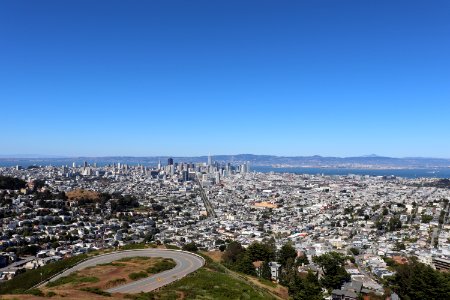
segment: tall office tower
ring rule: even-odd
[[[216,172],[215,177],[215,182],[216,184],[220,184],[220,173],[218,172]]]
[[[121,167],[121,165],[120,161],[117,165],[117,167],[120,171]]]
[[[209,167],[212,163],[212,159],[210,153],[208,156],[208,165]]]
[[[251,162],[247,161],[246,170],[247,173],[250,173],[250,163]]]
[[[97,163],[96,162],[93,164],[94,168],[97,168]]]
[[[241,171],[239,172],[243,173],[247,173],[247,164],[245,163],[241,165]]]
[[[85,160],[83,165],[85,169],[87,166],[87,162]]]
[[[161,168],[161,160],[159,160],[158,165],[158,170],[162,169]]]
[[[173,165],[173,158],[169,158],[168,161],[168,165]]]
[[[72,167],[75,168],[76,168],[76,164],[77,163],[73,162]]]
[[[184,170],[183,172],[182,170],[182,175],[183,181],[188,181],[189,177],[189,175],[188,171]]]

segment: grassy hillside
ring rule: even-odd
[[[205,257],[206,263],[204,267],[180,280],[173,283],[155,292],[136,296],[130,299],[141,300],[153,299],[161,300],[184,299],[213,299],[217,300],[236,299],[277,299],[265,289],[260,288],[241,277],[230,271],[220,264],[215,262],[210,257]]]
[[[227,269],[219,263],[214,261],[205,255],[206,265],[202,268],[177,281],[154,292],[135,295],[115,294],[104,293],[103,290],[111,286],[112,281],[122,284],[129,281],[128,276],[134,272],[140,271],[150,268],[141,261],[128,260],[101,265],[83,270],[69,278],[74,278],[73,282],[64,282],[52,288],[47,287],[40,290],[34,290],[32,295],[17,294],[13,295],[0,296],[0,299],[21,299],[32,300],[47,299],[38,295],[46,295],[55,300],[79,300],[88,298],[93,299],[108,299],[112,300],[119,299],[144,300],[199,299],[212,299],[216,300],[235,299],[280,299],[273,295],[269,289],[255,283],[257,279],[251,280]],[[170,268],[164,259],[156,259],[150,267],[155,271]],[[137,263],[139,264],[130,269],[125,266]]]

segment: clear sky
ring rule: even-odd
[[[326,155],[341,156],[368,155],[450,157],[450,1],[379,0],[375,1],[348,0],[270,1],[169,1],[0,1],[0,154],[20,154],[87,155],[91,156],[122,155],[140,156],[165,155],[232,154],[243,153],[286,155]]]

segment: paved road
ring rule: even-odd
[[[124,285],[117,286],[107,290],[107,292],[114,293],[131,293],[149,292],[166,285],[183,277],[195,271],[204,265],[204,259],[198,256],[188,252],[160,249],[144,249],[140,250],[133,250],[116,252],[104,255],[94,257],[79,264],[67,270],[49,281],[53,281],[61,277],[67,276],[74,272],[88,267],[111,262],[123,258],[141,256],[170,258],[174,260],[177,264],[174,268],[137,281],[134,281]]]
[[[205,192],[198,177],[196,177],[196,181],[199,186],[200,192],[201,197],[204,203],[205,209],[206,207],[208,217],[211,217],[216,218],[217,216],[210,201]]]

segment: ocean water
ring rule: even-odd
[[[259,172],[274,172],[283,173],[306,174],[315,175],[319,174],[330,175],[347,175],[351,174],[356,175],[385,176],[392,176],[407,178],[418,178],[422,177],[431,178],[450,178],[450,168],[426,169],[364,169],[342,168],[276,168],[268,166],[255,166],[250,169]]]
[[[251,166],[251,171],[262,172],[274,172],[283,173],[306,174],[315,175],[319,174],[330,175],[347,175],[351,174],[356,175],[385,176],[392,176],[407,178],[418,178],[422,177],[431,178],[450,178],[450,168],[434,168],[398,169],[365,169],[343,168],[300,168],[296,167],[288,168],[276,168],[269,166]],[[50,165],[55,166],[59,166],[66,165],[71,166],[74,161],[78,165],[84,164],[82,159],[67,158],[59,159],[37,158],[39,159],[0,159],[0,167],[12,167],[18,165],[26,168],[31,165],[46,166]],[[86,158],[89,164],[97,163],[98,166],[103,166],[115,163],[126,163],[130,165],[134,165],[141,164],[147,166],[156,166],[157,162],[153,159],[145,160],[141,160],[134,158],[104,159]]]

